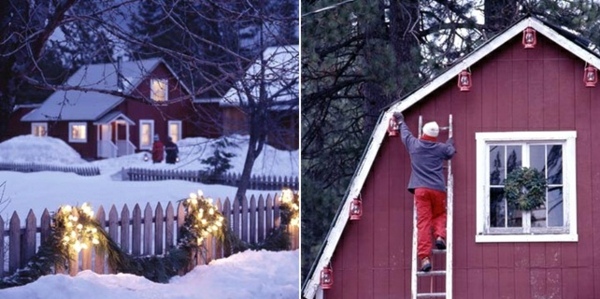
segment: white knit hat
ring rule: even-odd
[[[431,137],[437,137],[439,134],[439,127],[437,123],[438,122],[433,121],[435,122],[430,122],[426,123],[423,127],[423,133]]]

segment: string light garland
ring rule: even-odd
[[[299,198],[300,198],[299,194],[296,194],[290,189],[287,188],[282,190],[282,193],[280,197],[281,202],[280,209],[282,224],[287,225],[287,224],[298,227],[300,222],[299,213]]]
[[[67,205],[60,208],[54,218],[55,222],[54,225],[62,232],[61,245],[66,247],[67,251],[73,251],[77,253],[82,250],[87,249],[91,246],[100,244],[100,235],[98,229],[99,224],[94,218],[94,213],[90,205],[85,203],[79,208]]]
[[[223,241],[226,233],[225,218],[215,205],[212,198],[204,197],[203,191],[200,190],[196,193],[190,193],[189,197],[183,203],[186,215],[182,229],[182,238],[181,242],[187,246],[194,247],[202,246],[203,241],[210,236],[216,237],[218,241]]]

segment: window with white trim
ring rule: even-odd
[[[142,149],[146,149],[151,150],[152,148],[154,132],[154,120],[144,119],[140,120],[139,121],[139,148]]]
[[[151,93],[150,97],[153,101],[157,102],[161,102],[163,103],[167,101],[168,99],[168,80],[166,79],[151,79],[150,87],[150,93]]]
[[[182,121],[174,120],[170,120],[172,121],[168,121],[168,136],[171,137],[173,142],[176,143],[182,138]]]
[[[86,143],[87,141],[87,124],[84,122],[70,122],[69,125],[69,142],[76,143]]]
[[[31,123],[31,133],[33,136],[42,137],[47,136],[47,123],[43,122],[35,122]]]
[[[576,131],[556,131],[554,132],[510,132],[476,133],[477,159],[477,229],[476,242],[532,242],[577,241],[576,196]],[[531,211],[522,211],[509,207],[504,196],[504,185],[506,177],[512,170],[521,167],[535,168],[545,175],[547,184],[545,205]]]

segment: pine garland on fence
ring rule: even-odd
[[[0,289],[28,284],[42,276],[53,273],[56,268],[69,269],[69,263],[80,250],[93,246],[99,255],[106,254],[109,267],[119,273],[125,273],[143,276],[151,281],[165,283],[172,277],[191,267],[193,254],[203,246],[204,239],[211,235],[225,244],[225,252],[234,253],[248,249],[258,250],[263,249],[274,251],[289,249],[290,238],[287,228],[289,224],[298,225],[299,195],[284,190],[280,207],[281,223],[278,227],[272,229],[265,240],[258,244],[244,242],[232,232],[221,213],[213,206],[211,198],[205,198],[200,191],[184,201],[185,215],[184,223],[180,230],[180,237],[176,246],[168,250],[166,254],[161,256],[147,256],[135,257],[123,251],[120,247],[108,234],[94,217],[90,206],[84,203],[80,208],[67,206],[61,208],[53,215],[50,236],[43,242],[38,251],[25,266],[10,276],[0,279]]]

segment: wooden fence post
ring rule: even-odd
[[[153,226],[153,216],[152,209],[149,203],[147,203],[145,208],[144,211],[144,227],[143,232],[144,230],[143,243],[143,254],[146,255],[153,255],[152,248],[153,241],[151,237],[153,236],[152,232]]]
[[[160,201],[157,205],[155,213],[155,221],[154,226],[155,224],[154,231],[155,229],[154,238],[154,255],[162,255],[163,251],[164,225],[165,221],[162,207]]]
[[[31,208],[26,218],[25,230],[25,234],[23,236],[23,243],[21,249],[21,266],[23,266],[35,255],[36,249],[36,231],[37,227],[36,224],[36,220],[34,212]]]
[[[93,246],[95,250],[94,251],[94,260],[93,269],[92,269],[95,273],[104,274],[105,272],[105,268],[106,260],[104,255],[100,253],[97,246]],[[102,205],[100,205],[97,212],[96,213],[96,220],[99,222],[102,229],[106,230],[106,220],[105,213],[104,209]]]
[[[257,241],[258,243],[262,242],[265,238],[265,218],[266,208],[264,199],[262,195],[259,195],[258,203],[257,216],[258,220]]]
[[[141,255],[141,243],[142,223],[141,225],[142,220],[141,209],[138,204],[135,204],[132,213],[132,243],[131,247],[133,256],[137,256]]]
[[[124,252],[129,253],[130,251],[130,227],[129,223],[130,221],[130,217],[129,210],[126,204],[125,204],[122,210],[121,215],[121,247]]]
[[[9,224],[9,274],[14,273],[20,266],[20,220],[15,210],[11,218]]]
[[[173,206],[171,202],[170,201],[167,205],[165,212],[166,216],[165,217],[165,245],[167,250],[171,249],[174,245],[174,210]]]

